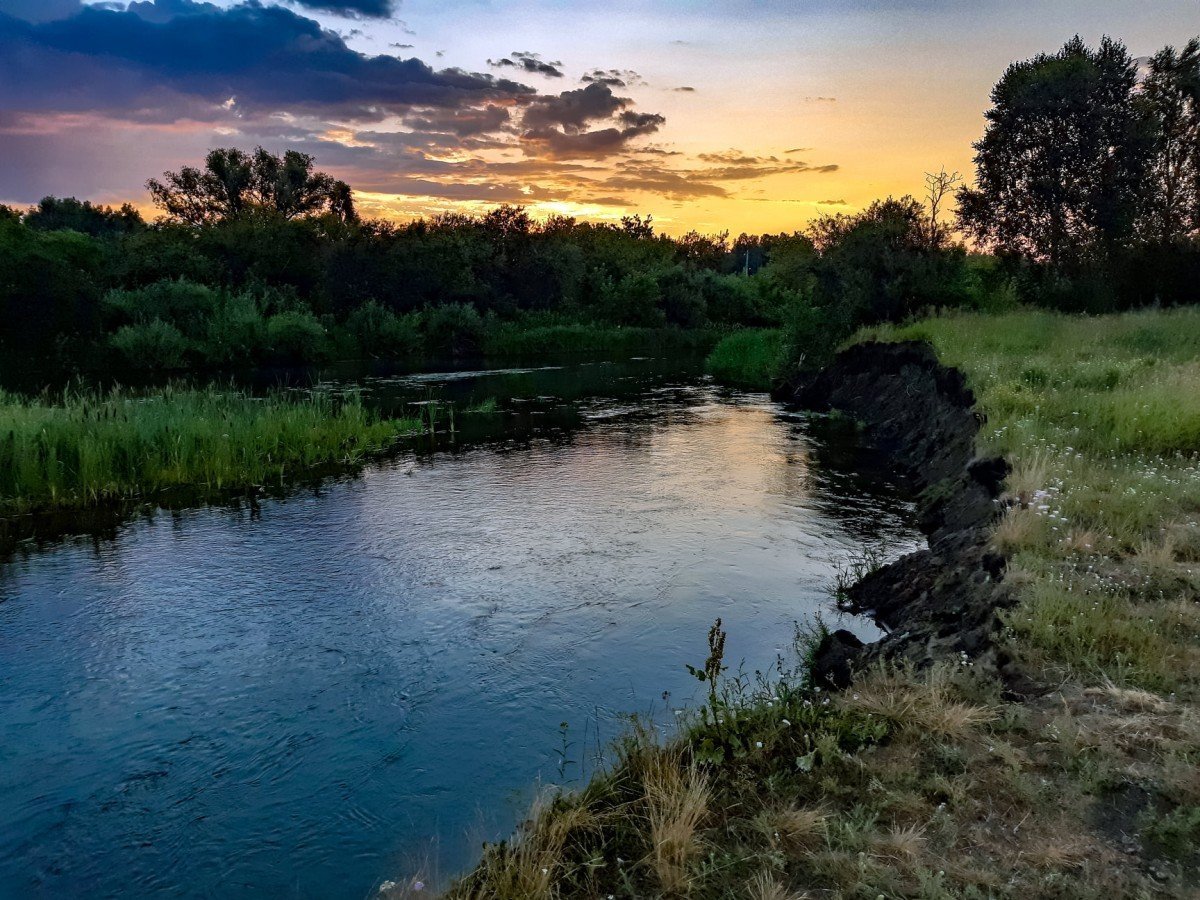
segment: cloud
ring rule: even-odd
[[[710,166],[698,171],[706,180],[727,181],[756,179],[781,174],[814,172],[815,173],[832,173],[840,168],[835,164],[813,166],[801,160],[785,160],[773,155],[769,156],[752,156],[735,149],[724,151],[702,153],[696,158]]]
[[[689,93],[696,92],[696,88],[691,86],[681,86],[671,89],[676,92],[682,92]]]
[[[441,110],[435,109],[423,110],[409,114],[403,121],[405,126],[415,131],[450,134],[466,137],[497,132],[509,124],[511,116],[508,107],[489,105],[479,108]]]
[[[604,69],[595,69],[583,75],[581,81],[585,83],[596,83],[609,86],[623,88],[630,85],[645,84],[644,79],[634,70]]]
[[[686,173],[654,167],[632,166],[605,181],[606,187],[654,193],[675,200],[684,200],[710,197],[723,198],[728,196],[728,191],[723,187],[693,177]]]
[[[520,69],[531,74],[538,74],[556,78],[564,77],[561,61],[547,62],[541,60],[539,54],[526,51],[517,51],[506,57],[496,60],[488,59],[488,65],[497,68],[511,67]]]
[[[569,132],[578,132],[585,128],[589,122],[608,119],[631,104],[627,98],[616,97],[609,86],[595,83],[580,89],[565,91],[555,96],[540,97],[530,103],[525,112],[523,122],[526,127],[535,129],[558,126]]]
[[[569,133],[553,128],[538,128],[526,132],[521,136],[526,152],[554,158],[606,157],[624,150],[631,140],[658,130],[656,124],[641,127],[610,127],[575,133]]]
[[[349,17],[382,18],[389,18],[394,12],[397,4],[392,0],[289,0],[293,3],[304,8],[318,11],[329,12]]]
[[[188,0],[147,0],[121,12],[87,7],[68,19],[35,23],[0,17],[0,109],[51,110],[139,110],[154,105],[170,106],[165,95],[176,95],[216,106],[235,96],[239,111],[315,110],[345,118],[374,120],[415,107],[457,107],[533,96],[533,89],[515,82],[457,69],[436,70],[420,60],[362,54],[349,48],[340,36],[284,8],[245,2],[227,9]]]
[[[82,8],[81,0],[0,0],[0,15],[7,15],[30,22],[43,22],[67,18],[78,13]]]

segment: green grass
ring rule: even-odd
[[[106,393],[70,389],[59,395],[26,398],[0,393],[0,509],[7,512],[88,506],[185,489],[202,498],[283,482],[290,477],[325,466],[353,466],[393,443],[398,436],[419,430],[419,422],[407,420],[380,421],[355,398],[336,398],[324,394],[251,396],[231,389],[170,386],[145,392],[115,389]]]
[[[726,384],[762,390],[770,389],[781,371],[783,362],[783,333],[777,329],[748,329],[735,332],[726,336],[719,342],[706,359],[706,370],[718,381]]]

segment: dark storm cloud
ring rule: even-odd
[[[304,8],[355,17],[382,18],[390,17],[394,12],[397,5],[393,0],[290,0],[295,4]]]
[[[546,62],[541,59],[539,54],[526,51],[515,51],[510,56],[494,60],[488,59],[488,65],[497,68],[516,68],[532,74],[539,74],[555,78],[564,77],[561,61]]]
[[[0,109],[49,110],[133,110],[167,91],[216,105],[234,97],[240,110],[315,110],[343,117],[373,119],[414,106],[461,107],[496,100],[532,97],[532,89],[515,82],[456,69],[436,70],[417,59],[401,60],[391,56],[369,56],[350,49],[338,35],[284,8],[248,3],[225,9],[189,0],[160,0],[135,4],[128,12],[86,8],[70,18],[35,24],[0,15]]]

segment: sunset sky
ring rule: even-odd
[[[364,214],[400,219],[447,210],[476,211],[501,202],[526,204],[538,216],[556,212],[594,219],[649,212],[666,231],[791,231],[822,212],[851,211],[882,195],[920,192],[925,171],[943,166],[967,172],[991,86],[1009,61],[1056,48],[1076,32],[1095,42],[1104,32],[1123,39],[1137,57],[1200,33],[1199,0],[742,0],[674,2],[535,0],[302,0],[257,2],[0,0],[0,202],[26,206],[49,194],[148,207],[145,179],[200,159],[211,146],[296,148],[315,155],[318,166],[350,182]]]

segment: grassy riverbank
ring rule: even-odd
[[[545,801],[513,841],[488,848],[481,866],[449,891],[451,897],[925,897],[1191,897],[1200,867],[1200,525],[1200,313],[1179,310],[1082,319],[1028,311],[1001,316],[963,315],[881,330],[859,337],[930,339],[945,362],[962,367],[988,419],[980,450],[1004,453],[1015,466],[1007,487],[1011,506],[996,530],[995,543],[1011,555],[1009,578],[1019,602],[1006,616],[1005,643],[1037,690],[1015,700],[993,676],[958,658],[924,674],[888,669],[861,673],[851,689],[832,697],[805,688],[803,666],[748,685],[721,676],[721,635],[710,635],[710,703],[675,738],[664,741],[647,728],[633,729],[610,770],[577,792]]]
[[[72,390],[30,399],[0,392],[0,513],[82,507],[185,490],[202,500],[283,482],[288,478],[328,466],[353,466],[390,445],[398,436],[421,430],[416,420],[379,420],[355,398],[337,398],[322,394],[251,396],[231,389],[168,387],[142,392],[117,389],[105,393]]]

